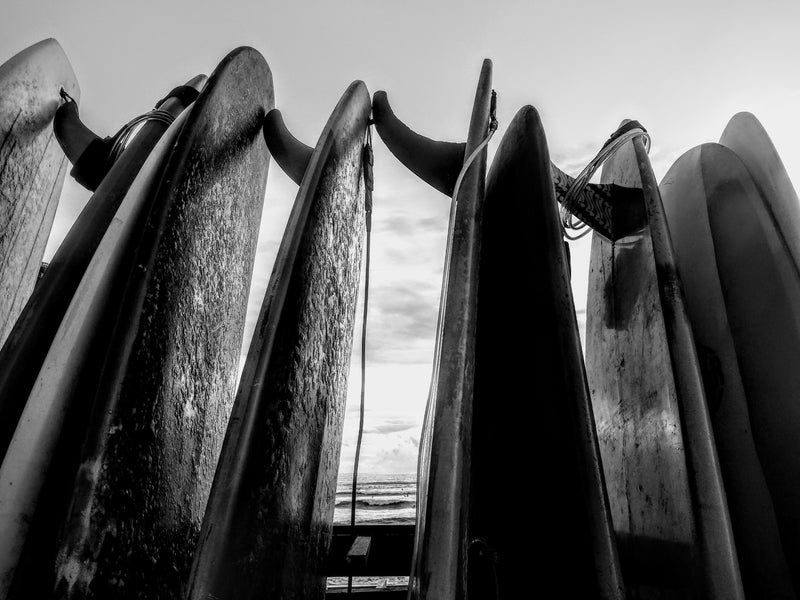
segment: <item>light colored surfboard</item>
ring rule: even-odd
[[[39,500],[39,494],[50,465],[69,406],[65,403],[70,399],[84,365],[84,361],[108,301],[118,266],[123,262],[142,214],[150,205],[147,201],[158,185],[164,160],[170,153],[185,118],[185,112],[171,126],[155,147],[131,185],[85,272],[54,338],[0,469],[0,561],[0,598],[5,598],[11,584],[17,563]],[[39,565],[39,569],[47,569],[47,565]]]
[[[723,182],[721,191],[709,199],[708,216],[721,286],[748,406],[753,439],[773,502],[782,544],[796,593],[800,588],[800,457],[797,431],[800,427],[800,329],[800,278],[792,252],[772,209],[776,205],[764,198],[746,166],[735,154],[718,149],[724,160],[703,162],[703,168]]]
[[[593,238],[587,318],[587,368],[614,526],[618,536],[623,573],[630,592],[644,598],[684,598],[690,595],[719,600],[743,597],[733,536],[697,358],[685,309],[661,200],[643,143],[639,137],[626,145],[604,165],[602,181],[642,189],[648,225],[612,243],[596,234]]]
[[[734,151],[744,163],[774,219],[779,232],[788,248],[796,265],[800,268],[800,201],[777,150],[760,122],[751,113],[741,112],[732,117],[721,136],[720,143]]]
[[[47,39],[24,50],[0,66],[0,346],[4,342],[35,284],[54,217],[68,163],[53,134],[52,120],[61,101],[59,94],[62,87],[78,102],[80,92],[73,70],[61,47],[55,39]]]
[[[371,108],[370,97],[362,81],[351,83],[332,113],[315,148],[301,148],[294,157],[284,157],[277,147],[290,135],[283,128],[267,129],[277,110],[268,115],[265,136],[274,158],[300,185],[273,270],[247,358],[205,515],[187,599],[255,600],[267,597],[324,599],[326,582],[324,568],[330,543],[364,231],[364,142]]]
[[[687,312],[691,321],[722,471],[745,591],[748,598],[775,599],[792,599],[796,598],[780,539],[774,508],[754,442],[746,398],[716,262],[715,246],[709,222],[709,208],[719,203],[743,201],[736,196],[753,192],[752,183],[742,162],[729,150],[717,144],[705,144],[689,151],[678,159],[661,182],[660,189],[675,251],[676,262],[685,293]]]

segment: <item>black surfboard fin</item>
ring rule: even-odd
[[[96,189],[105,173],[104,165],[114,143],[112,138],[101,138],[87,127],[80,119],[77,103],[69,97],[57,110],[53,124],[54,134],[70,163],[74,165],[70,174],[79,183],[91,191]],[[97,164],[101,168],[94,168]]]
[[[266,143],[270,153],[282,169],[296,184],[300,185],[314,150],[313,148],[301,142],[290,133],[286,126],[281,113],[279,109],[273,109],[267,113],[264,119],[263,131]]]
[[[373,97],[373,119],[378,133],[388,148],[397,159],[424,181],[447,196],[451,196],[465,157],[466,144],[432,140],[415,132],[397,118],[391,108],[385,91],[377,91]]]

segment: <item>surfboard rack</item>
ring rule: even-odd
[[[414,525],[357,525],[353,528],[347,524],[333,527],[333,535],[327,562],[325,566],[325,574],[329,577],[386,577],[407,576],[413,549]],[[360,600],[368,600],[373,597],[388,600],[406,597],[408,589],[404,586],[391,586],[384,588],[354,588],[353,592]],[[346,588],[333,588],[328,590],[325,598],[334,599],[346,595]]]
[[[267,113],[264,119],[263,132],[266,143],[270,153],[282,169],[296,184],[300,185],[314,150],[313,148],[305,144],[292,135],[286,126],[281,113],[279,109],[273,109]]]
[[[646,222],[646,217],[642,190],[613,184],[588,184],[578,194],[571,206],[571,212],[595,231],[611,241],[615,241],[642,228]],[[564,204],[574,179],[562,171],[555,165],[551,163],[551,171],[557,199],[559,203]]]
[[[447,196],[452,196],[453,190],[464,161],[466,144],[438,141],[423,136],[413,131],[396,116],[391,108],[386,91],[379,91],[374,94],[372,107],[375,126],[381,138],[393,155],[410,170],[427,183]]]

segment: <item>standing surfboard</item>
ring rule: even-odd
[[[86,156],[87,142],[96,143],[100,141],[80,122],[75,103],[69,102],[59,108],[54,125],[61,144],[83,171],[104,174],[95,191],[60,245],[24,307],[0,352],[0,457],[5,455],[23,409],[52,341],[86,268],[128,189],[155,144],[166,130],[169,124],[196,96],[205,81],[205,76],[196,76],[185,85],[174,89],[158,104],[158,108],[143,116],[145,121],[138,133],[122,151],[117,160],[105,171],[106,157],[100,157],[98,166],[96,156]]]
[[[47,39],[22,51],[0,66],[0,346],[5,341],[35,284],[54,217],[68,163],[53,135],[52,121],[60,102],[59,90],[64,89],[78,101],[80,93],[73,70],[61,47],[55,39]]]
[[[797,309],[800,292],[800,279],[791,249],[779,231],[781,227],[743,162],[731,151],[715,146],[714,154],[702,162],[705,181],[718,182],[718,191],[708,198],[707,211],[719,278],[750,418],[753,439],[773,503],[782,545],[796,594],[800,595],[800,494],[797,483],[800,472],[800,455],[796,435],[800,420],[800,405],[797,400],[800,389],[800,375],[796,366],[800,356],[800,320]]]
[[[796,595],[781,543],[775,511],[756,447],[731,327],[717,265],[716,252],[726,250],[715,246],[709,215],[724,203],[759,203],[760,199],[746,168],[733,152],[718,144],[705,144],[689,151],[678,159],[661,182],[660,189],[675,251],[676,262],[686,298],[686,308],[692,325],[725,485],[745,593],[748,598],[775,599],[795,599]],[[751,312],[749,319],[758,321],[764,316]],[[764,291],[753,288],[752,292],[759,295]]]
[[[272,76],[264,58],[252,48],[238,48],[220,63],[194,104],[169,157],[128,278],[88,424],[89,431],[57,565],[57,595],[62,598],[179,598],[183,592],[233,398],[250,280],[267,174],[268,154],[261,131],[264,115],[273,105]]]
[[[722,133],[720,143],[735,152],[745,165],[773,217],[778,230],[796,265],[800,268],[800,201],[774,145],[761,124],[752,113],[742,112],[733,116]]]
[[[498,147],[487,181],[485,205],[480,223],[481,240],[472,431],[469,518],[470,557],[468,598],[566,597],[622,600],[625,596],[607,497],[571,290],[568,257],[563,240],[545,135],[536,109],[526,105],[515,115]],[[524,499],[512,500],[503,491],[522,477],[530,479],[530,491]]]
[[[0,598],[46,598],[52,592],[54,585],[54,567],[59,531],[68,509],[80,457],[81,446],[86,434],[85,425],[92,405],[84,399],[91,394],[98,364],[108,351],[109,327],[120,303],[126,277],[120,277],[129,272],[137,235],[141,231],[166,161],[185,118],[184,112],[159,141],[131,185],[97,249],[53,339],[0,469],[0,540]]]
[[[604,166],[602,182],[642,189],[647,225],[611,243],[595,232],[592,247],[587,315],[587,369],[613,520],[626,584],[631,592],[642,598],[743,598],[735,547],[702,381],[658,188],[641,138],[636,138],[623,146]]]
[[[385,92],[375,93],[373,109],[377,129],[390,151],[421,178],[447,195],[453,195],[461,169],[474,151],[478,151],[462,178],[451,209],[433,373],[420,447],[416,534],[410,588],[411,597],[446,599],[462,597],[467,590],[467,582],[470,457],[475,356],[475,337],[480,251],[480,223],[485,191],[486,151],[484,143],[489,136],[492,64],[487,58],[481,68],[466,144],[435,142],[413,132],[397,120],[389,107]]]
[[[365,212],[364,143],[370,112],[370,98],[364,83],[357,81],[350,85],[330,117],[314,149],[303,145],[289,134],[277,109],[267,115],[264,134],[273,157],[300,186],[278,253],[247,358],[205,516],[187,598],[194,600],[244,600],[266,598],[324,599],[326,579],[322,568],[330,545],[347,384],[360,271]]]

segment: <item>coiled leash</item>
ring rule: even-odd
[[[356,516],[356,504],[358,472],[364,425],[365,401],[366,351],[367,320],[369,297],[370,258],[371,252],[371,223],[373,200],[372,195],[374,187],[374,176],[373,172],[374,158],[372,143],[372,129],[373,121],[369,120],[367,128],[366,137],[362,155],[362,167],[364,180],[365,198],[365,219],[366,237],[364,301],[362,323],[361,348],[361,381],[359,423],[354,462],[351,496],[351,507],[350,524],[353,531],[355,530]],[[352,595],[352,575],[348,575],[348,596]]]
[[[595,157],[587,165],[575,179],[569,189],[559,211],[563,235],[567,240],[574,241],[582,238],[591,231],[588,225],[575,216],[573,210],[577,199],[588,184],[593,175],[602,164],[628,142],[638,137],[643,137],[646,152],[650,152],[650,137],[647,131],[638,121],[632,120],[619,127],[609,138]],[[567,231],[581,232],[576,234],[571,234]]]

